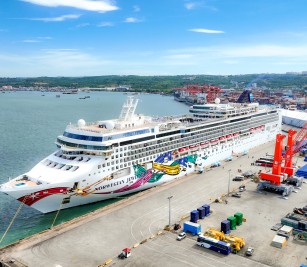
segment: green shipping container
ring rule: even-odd
[[[230,229],[232,230],[236,230],[236,218],[233,216],[231,216],[226,219],[229,221],[230,221]]]
[[[236,219],[236,224],[238,225],[242,225],[243,219],[243,214],[239,212],[238,212],[234,214],[234,216]]]

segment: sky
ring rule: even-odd
[[[0,77],[81,76],[124,75],[196,75],[200,74],[225,75],[260,73],[278,73],[307,71],[307,0],[141,0],[0,0]]]

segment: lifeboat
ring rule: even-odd
[[[239,136],[239,133],[235,133],[234,132],[233,137]]]
[[[197,145],[193,145],[189,146],[189,149],[193,150],[197,150],[199,146],[199,144],[195,144]]]
[[[180,152],[184,152],[185,150],[185,148],[179,148],[178,151]]]
[[[209,145],[209,143],[211,142],[208,141],[200,143],[200,145],[201,147],[205,147]]]
[[[218,139],[213,139],[215,140],[211,140],[210,143],[213,144],[218,142]]]
[[[233,137],[233,135],[231,134],[227,135],[226,134],[226,139],[229,139]]]
[[[221,141],[226,141],[224,136],[223,136],[218,139]]]
[[[254,130],[254,128],[250,128],[249,131],[249,132],[253,132]]]

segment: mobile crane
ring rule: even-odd
[[[214,229],[215,228],[210,228],[203,234],[206,236],[208,236],[218,240],[223,241],[230,244],[231,248],[231,251],[234,253],[238,253],[245,244],[244,238],[233,235],[232,234],[226,235],[222,232]]]

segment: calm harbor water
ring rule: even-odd
[[[56,150],[54,142],[57,136],[63,133],[67,123],[76,123],[80,119],[90,122],[107,119],[117,118],[121,112],[121,107],[127,96],[123,93],[107,92],[100,92],[82,93],[69,95],[61,94],[59,98],[55,96],[59,93],[43,92],[12,92],[10,93],[0,93],[0,183],[6,182],[9,177],[14,177],[30,170],[39,161]],[[44,214],[24,205],[7,234],[0,244],[0,248],[15,241],[46,229],[52,225],[56,213]],[[188,113],[188,106],[173,100],[173,97],[147,94],[141,94],[134,97],[140,100],[136,112],[152,116],[179,115]],[[10,197],[0,193],[0,240],[21,203]],[[55,224],[58,224],[82,215],[109,204],[117,200],[108,200],[106,201],[60,211]],[[78,99],[85,96],[91,96],[86,99]]]

